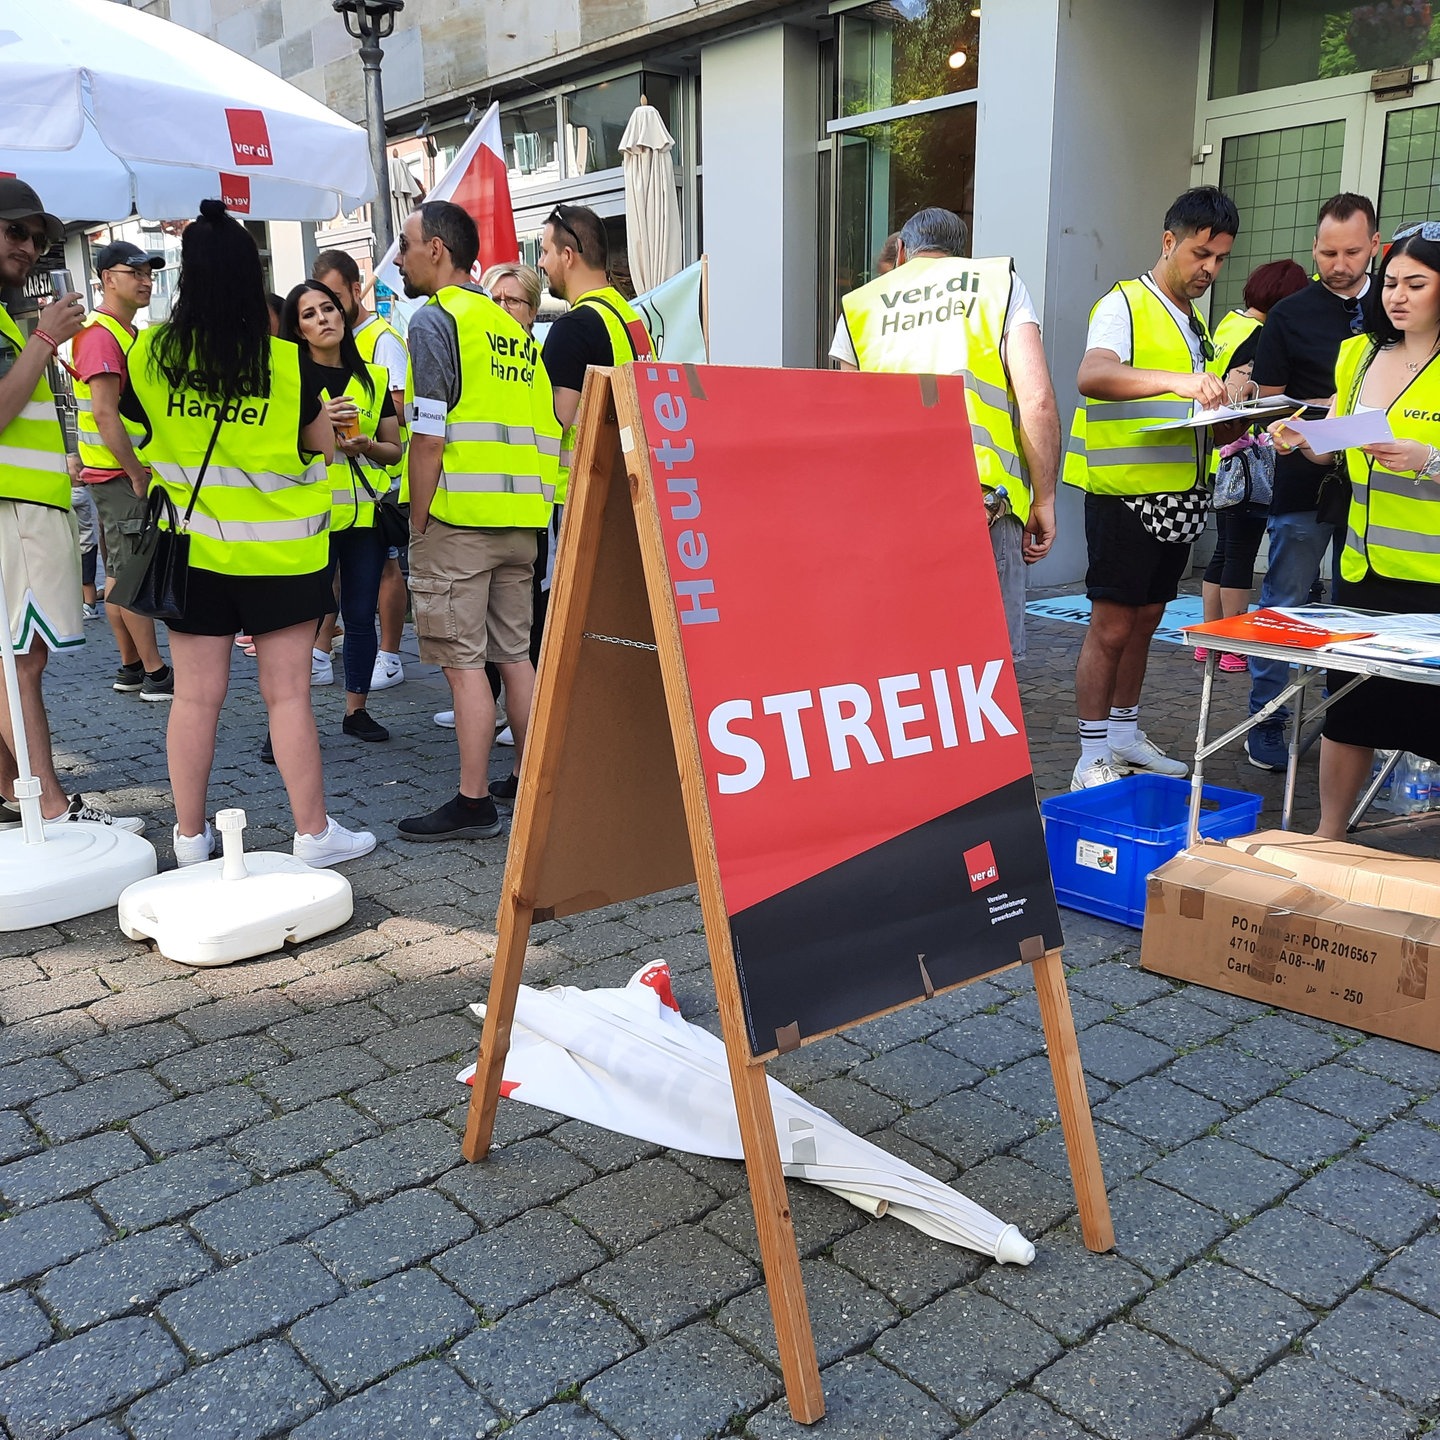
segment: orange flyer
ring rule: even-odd
[[[1252,641],[1308,649],[1318,649],[1334,643],[1365,638],[1374,631],[1335,631],[1297,621],[1272,609],[1266,608],[1236,616],[1184,628],[1186,637],[1204,636],[1239,641]]]

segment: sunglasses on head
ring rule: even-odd
[[[1425,221],[1412,224],[1396,231],[1392,237],[1392,241],[1398,241],[1418,234],[1423,238],[1431,242],[1440,241],[1440,222],[1432,221]]]
[[[1189,318],[1189,326],[1195,337],[1199,340],[1202,355],[1206,362],[1214,360],[1216,352],[1213,343],[1199,318],[1192,313]]]
[[[32,243],[38,253],[42,253],[49,249],[50,243],[48,234],[44,229],[36,230],[20,222],[6,222],[5,233],[8,239],[18,244],[28,240]]]
[[[580,237],[571,224],[566,220],[564,213],[569,207],[557,204],[545,223],[565,231],[574,241],[577,254],[584,255],[584,248]]]

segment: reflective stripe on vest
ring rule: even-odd
[[[1204,431],[1146,431],[1146,426],[1165,420],[1186,418],[1193,413],[1193,403],[1173,393],[1135,400],[1107,401],[1088,399],[1075,413],[1063,473],[1065,482],[1097,494],[1136,495],[1186,491],[1194,487],[1205,472],[1210,447]],[[1191,373],[1194,365],[1188,338],[1166,304],[1142,280],[1126,280],[1114,286],[1125,300],[1131,320],[1132,368]]]
[[[352,460],[337,450],[336,458],[328,470],[332,507],[330,525],[332,533],[344,529],[374,527],[375,498],[388,492],[393,482],[387,469],[371,464],[361,457]],[[373,438],[377,433],[383,401],[388,394],[388,375],[383,366],[366,363],[374,394],[368,394],[359,378],[351,375],[342,393],[357,405],[361,434]],[[375,495],[369,495],[357,473],[357,466]]]
[[[409,362],[408,346],[393,325],[377,314],[364,329],[356,333],[354,337],[362,358],[367,364],[374,364],[379,337],[384,333],[392,334],[405,350],[407,359],[405,384],[403,388],[403,404],[398,418],[402,451],[400,460],[393,466],[386,467],[385,472],[395,486],[399,503],[406,504],[409,500],[408,452],[414,400],[413,371]],[[387,388],[393,389],[387,372],[385,381]]]
[[[87,469],[115,471],[123,469],[119,461],[104,443],[93,414],[93,394],[91,385],[77,376],[72,376],[72,386],[76,404],[77,438],[80,460]],[[105,312],[96,310],[87,320],[85,327],[97,326],[106,330],[114,337],[124,355],[128,355],[136,337],[121,321]],[[134,445],[143,433],[143,427],[121,416],[120,422]]]
[[[1014,404],[1002,358],[1004,330],[1013,286],[1014,266],[1010,257],[976,259],[921,256],[849,293],[841,300],[844,317],[861,371],[958,375],[964,380],[966,404],[979,481],[988,489],[1004,488],[1022,525],[1029,517],[1030,489],[1015,429]]]
[[[199,569],[240,576],[304,575],[325,569],[329,561],[330,488],[323,463],[302,461],[297,448],[302,396],[297,346],[277,339],[270,340],[270,394],[266,397],[237,396],[227,407],[225,418],[216,433],[217,403],[189,389],[172,390],[153,362],[154,346],[165,326],[142,331],[129,356],[129,382],[148,418],[147,436],[139,453],[183,515],[213,432],[216,444],[187,529],[191,535],[190,564]]]
[[[1399,580],[1440,583],[1440,488],[1435,482],[1388,471],[1359,450],[1346,450],[1347,471],[1353,488],[1340,574],[1348,581],[1359,581],[1369,573]],[[1389,423],[1396,438],[1434,444],[1440,424],[1440,365],[1433,356],[1388,408]],[[1372,338],[1362,335],[1346,340],[1340,347],[1336,368],[1337,414],[1353,414],[1364,379],[1376,351]]]
[[[38,503],[64,510],[70,509],[70,482],[65,463],[64,437],[47,377],[42,369],[30,400],[0,434],[0,498]],[[8,312],[0,304],[0,332],[12,345],[17,360],[27,343]]]
[[[630,361],[654,358],[655,344],[642,319],[626,299],[611,286],[581,295],[574,303],[574,308],[585,306],[593,310],[604,324],[611,346],[612,364],[619,366]],[[572,465],[578,426],[578,413],[575,422],[565,428],[558,456],[559,464],[555,503],[563,505],[567,499],[569,471]]]
[[[440,476],[429,513],[444,523],[464,527],[542,529],[548,524],[554,500],[559,427],[553,412],[553,394],[534,342],[506,312],[481,293],[458,287],[447,287],[431,298],[455,321],[460,362],[459,400],[448,413]]]

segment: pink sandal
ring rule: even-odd
[[[234,641],[236,646],[242,649],[242,653],[250,657],[255,657],[256,649],[251,636],[243,634],[237,634]]]

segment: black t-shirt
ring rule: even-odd
[[[1304,289],[1280,300],[1268,313],[1255,354],[1252,378],[1258,386],[1280,386],[1286,394],[1299,399],[1324,399],[1335,391],[1335,367],[1340,345],[1357,331],[1352,326],[1353,301],[1337,296],[1316,280]],[[1298,452],[1277,456],[1271,514],[1315,510],[1323,470]],[[1373,284],[1361,301],[1361,314],[1366,317],[1376,291]]]
[[[1263,327],[1257,327],[1237,345],[1227,364],[1227,374],[1235,369],[1243,367],[1254,359],[1259,343]]]
[[[609,366],[614,364],[613,348],[604,321],[592,304],[574,307],[553,322],[544,343],[541,359],[553,387],[578,391],[582,389],[587,366]]]
[[[302,392],[314,389],[318,396],[321,392],[336,399],[344,393],[351,379],[351,372],[343,366],[335,367],[320,365],[302,350],[300,361],[301,370]],[[380,420],[397,417],[390,390],[382,384],[376,388],[383,396],[379,413]]]

